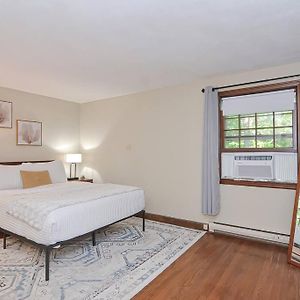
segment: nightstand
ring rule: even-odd
[[[93,179],[89,179],[85,178],[86,179],[74,178],[69,178],[66,180],[71,181],[77,181],[84,182],[93,183]]]

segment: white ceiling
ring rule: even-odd
[[[0,86],[12,88],[72,101],[84,102],[138,92],[188,82],[202,77],[300,61],[300,0],[294,0],[155,0],[12,0],[0,0]]]

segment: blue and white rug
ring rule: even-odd
[[[46,282],[44,278],[44,253],[39,249],[29,244],[20,241],[14,238],[7,238],[7,250],[0,249],[0,299],[36,299],[40,300],[71,299],[83,299],[87,300],[104,299],[130,299],[172,263],[192,245],[203,236],[204,232],[146,220],[146,232],[141,231],[142,222],[140,218],[133,217],[98,231],[96,236],[97,246],[92,246],[91,237],[79,239],[52,251],[50,262],[50,281]]]

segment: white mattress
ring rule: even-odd
[[[15,218],[7,213],[9,204],[7,200],[1,200],[1,195],[13,194],[22,192],[22,190],[0,190],[0,227],[14,233],[43,245],[49,245],[76,237],[112,223],[132,215],[144,209],[145,205],[143,190],[136,190],[122,194],[114,195],[91,201],[80,203],[70,206],[60,208],[50,213],[46,219],[42,230],[38,230],[22,221]],[[74,184],[91,184],[89,183],[78,183],[64,183],[69,185]],[[53,189],[55,189],[55,184],[53,184]],[[40,189],[40,187],[34,189]]]

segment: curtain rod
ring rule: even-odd
[[[221,86],[213,88],[213,91],[216,90],[228,88],[234,87],[247,85],[260,83],[272,81],[277,80],[287,79],[289,78],[300,77],[300,74],[294,74],[296,75],[281,76],[283,77],[272,78],[260,80],[248,82],[236,84],[229,85],[223,86]],[[202,90],[203,94],[205,91],[204,87]]]

